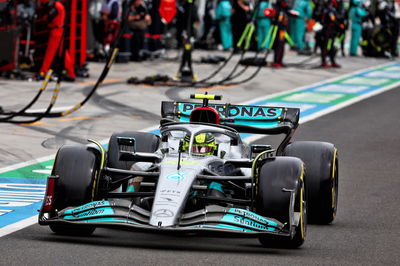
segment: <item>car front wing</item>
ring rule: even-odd
[[[133,230],[134,231],[150,231],[162,233],[175,233],[221,234],[251,237],[256,237],[269,234],[274,235],[291,236],[288,225],[280,222],[275,219],[264,217],[248,210],[237,208],[232,208],[215,205],[208,206],[203,209],[181,215],[179,220],[175,226],[153,226],[148,224],[151,216],[166,217],[171,214],[168,209],[162,210],[157,213],[152,213],[134,204],[129,200],[118,199],[110,200],[94,201],[79,207],[69,208],[56,212],[56,216],[49,218],[47,213],[41,213],[39,216],[39,225],[62,224],[91,225],[98,227],[107,227]]]

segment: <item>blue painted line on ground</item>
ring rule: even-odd
[[[37,214],[37,210],[41,207],[46,185],[46,180],[42,179],[20,178],[4,177],[0,177],[0,214],[3,213],[0,217],[0,228],[5,226],[33,216],[33,215]]]

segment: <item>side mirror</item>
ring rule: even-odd
[[[117,141],[119,146],[119,151],[122,152],[131,152],[135,153],[136,151],[136,142],[135,138],[123,137],[117,137]]]
[[[273,149],[271,145],[261,145],[255,144],[257,145],[251,145],[251,152],[254,153],[260,153],[265,151],[269,151],[269,149],[272,153]]]

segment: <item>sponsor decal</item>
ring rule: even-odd
[[[166,201],[171,202],[173,201],[173,199],[166,197],[159,197],[162,199]]]
[[[262,224],[249,219],[243,217],[238,215],[230,214],[225,214],[221,220],[222,221],[237,224],[243,226],[265,231],[273,231],[276,229],[269,227],[267,226],[269,225]]]
[[[231,208],[229,211],[229,212],[234,213],[236,213],[246,218],[249,218],[265,224],[270,225],[277,226],[277,223],[269,220],[259,215],[249,211],[242,209],[235,208]]]
[[[161,195],[167,195],[172,196],[179,197],[181,193],[181,191],[172,189],[162,189],[160,192]]]
[[[187,227],[204,228],[209,228],[222,229],[226,229],[238,231],[245,232],[256,232],[256,231],[241,227],[229,225],[223,224],[216,224],[214,225],[197,225],[189,226]]]
[[[257,106],[242,106],[230,105],[228,110],[226,106],[218,105],[212,105],[208,105],[217,110],[221,114],[226,117],[240,119],[247,119],[251,118],[255,119],[257,118],[272,119],[277,119],[282,113],[282,108],[267,107]],[[187,103],[183,103],[179,105],[179,111],[186,115],[190,115],[191,111],[198,107],[200,107],[203,105]]]
[[[54,198],[52,195],[47,195],[49,196],[45,196],[43,203],[43,206],[42,211],[48,209],[46,208],[50,208],[53,204]]]
[[[92,209],[90,210],[78,213],[72,213],[69,215],[64,216],[63,219],[67,220],[71,220],[83,218],[88,218],[102,216],[109,215],[113,215],[114,213],[114,212],[111,207],[106,207],[102,208]]]
[[[87,217],[94,216],[103,215],[105,211],[103,210],[105,209],[95,209],[91,210],[84,212],[76,214],[72,213],[74,214],[71,215],[77,218]]]
[[[164,197],[163,195],[161,196],[160,196],[158,200],[153,204],[156,205],[163,205],[176,206],[178,203],[173,199],[169,197]]]
[[[184,113],[186,114],[190,114],[192,110],[193,110],[196,108],[202,107],[202,104],[188,103],[180,103],[178,107],[179,111]],[[213,108],[223,115],[225,115],[226,106],[220,105],[216,105],[210,104],[209,107]]]
[[[154,216],[158,218],[164,218],[173,217],[174,214],[175,213],[170,210],[166,209],[160,209],[154,212],[153,213]]]
[[[155,203],[155,205],[166,205],[175,206],[178,204],[175,200],[175,199],[179,199],[181,195],[181,191],[176,190],[172,189],[162,189],[160,192],[158,200]]]
[[[64,215],[68,214],[72,214],[73,215],[80,212],[91,209],[94,209],[99,207],[103,207],[110,206],[110,205],[109,201],[104,201],[104,200],[102,201],[97,201],[89,203],[73,209],[71,209],[64,211]]]
[[[184,179],[186,174],[187,176],[187,173],[182,173],[178,171],[174,172],[176,173],[171,174],[166,177],[168,180],[177,181],[185,180]]]
[[[241,106],[233,106],[229,108],[229,113],[228,117],[233,118],[241,119],[252,118],[267,118],[274,119],[278,118],[282,111],[282,109],[278,108],[261,107]]]

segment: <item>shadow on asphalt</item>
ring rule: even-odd
[[[33,241],[39,241],[45,244],[68,244],[88,246],[127,248],[135,248],[153,250],[165,250],[181,252],[190,251],[198,252],[241,253],[281,255],[285,256],[291,254],[293,255],[301,251],[301,248],[297,249],[285,249],[265,248],[261,246],[256,238],[245,239],[241,238],[216,238],[193,236],[171,236],[152,234],[145,234],[111,230],[105,229],[97,230],[91,237],[83,237],[63,236],[57,235],[48,231],[40,236],[35,235]]]

